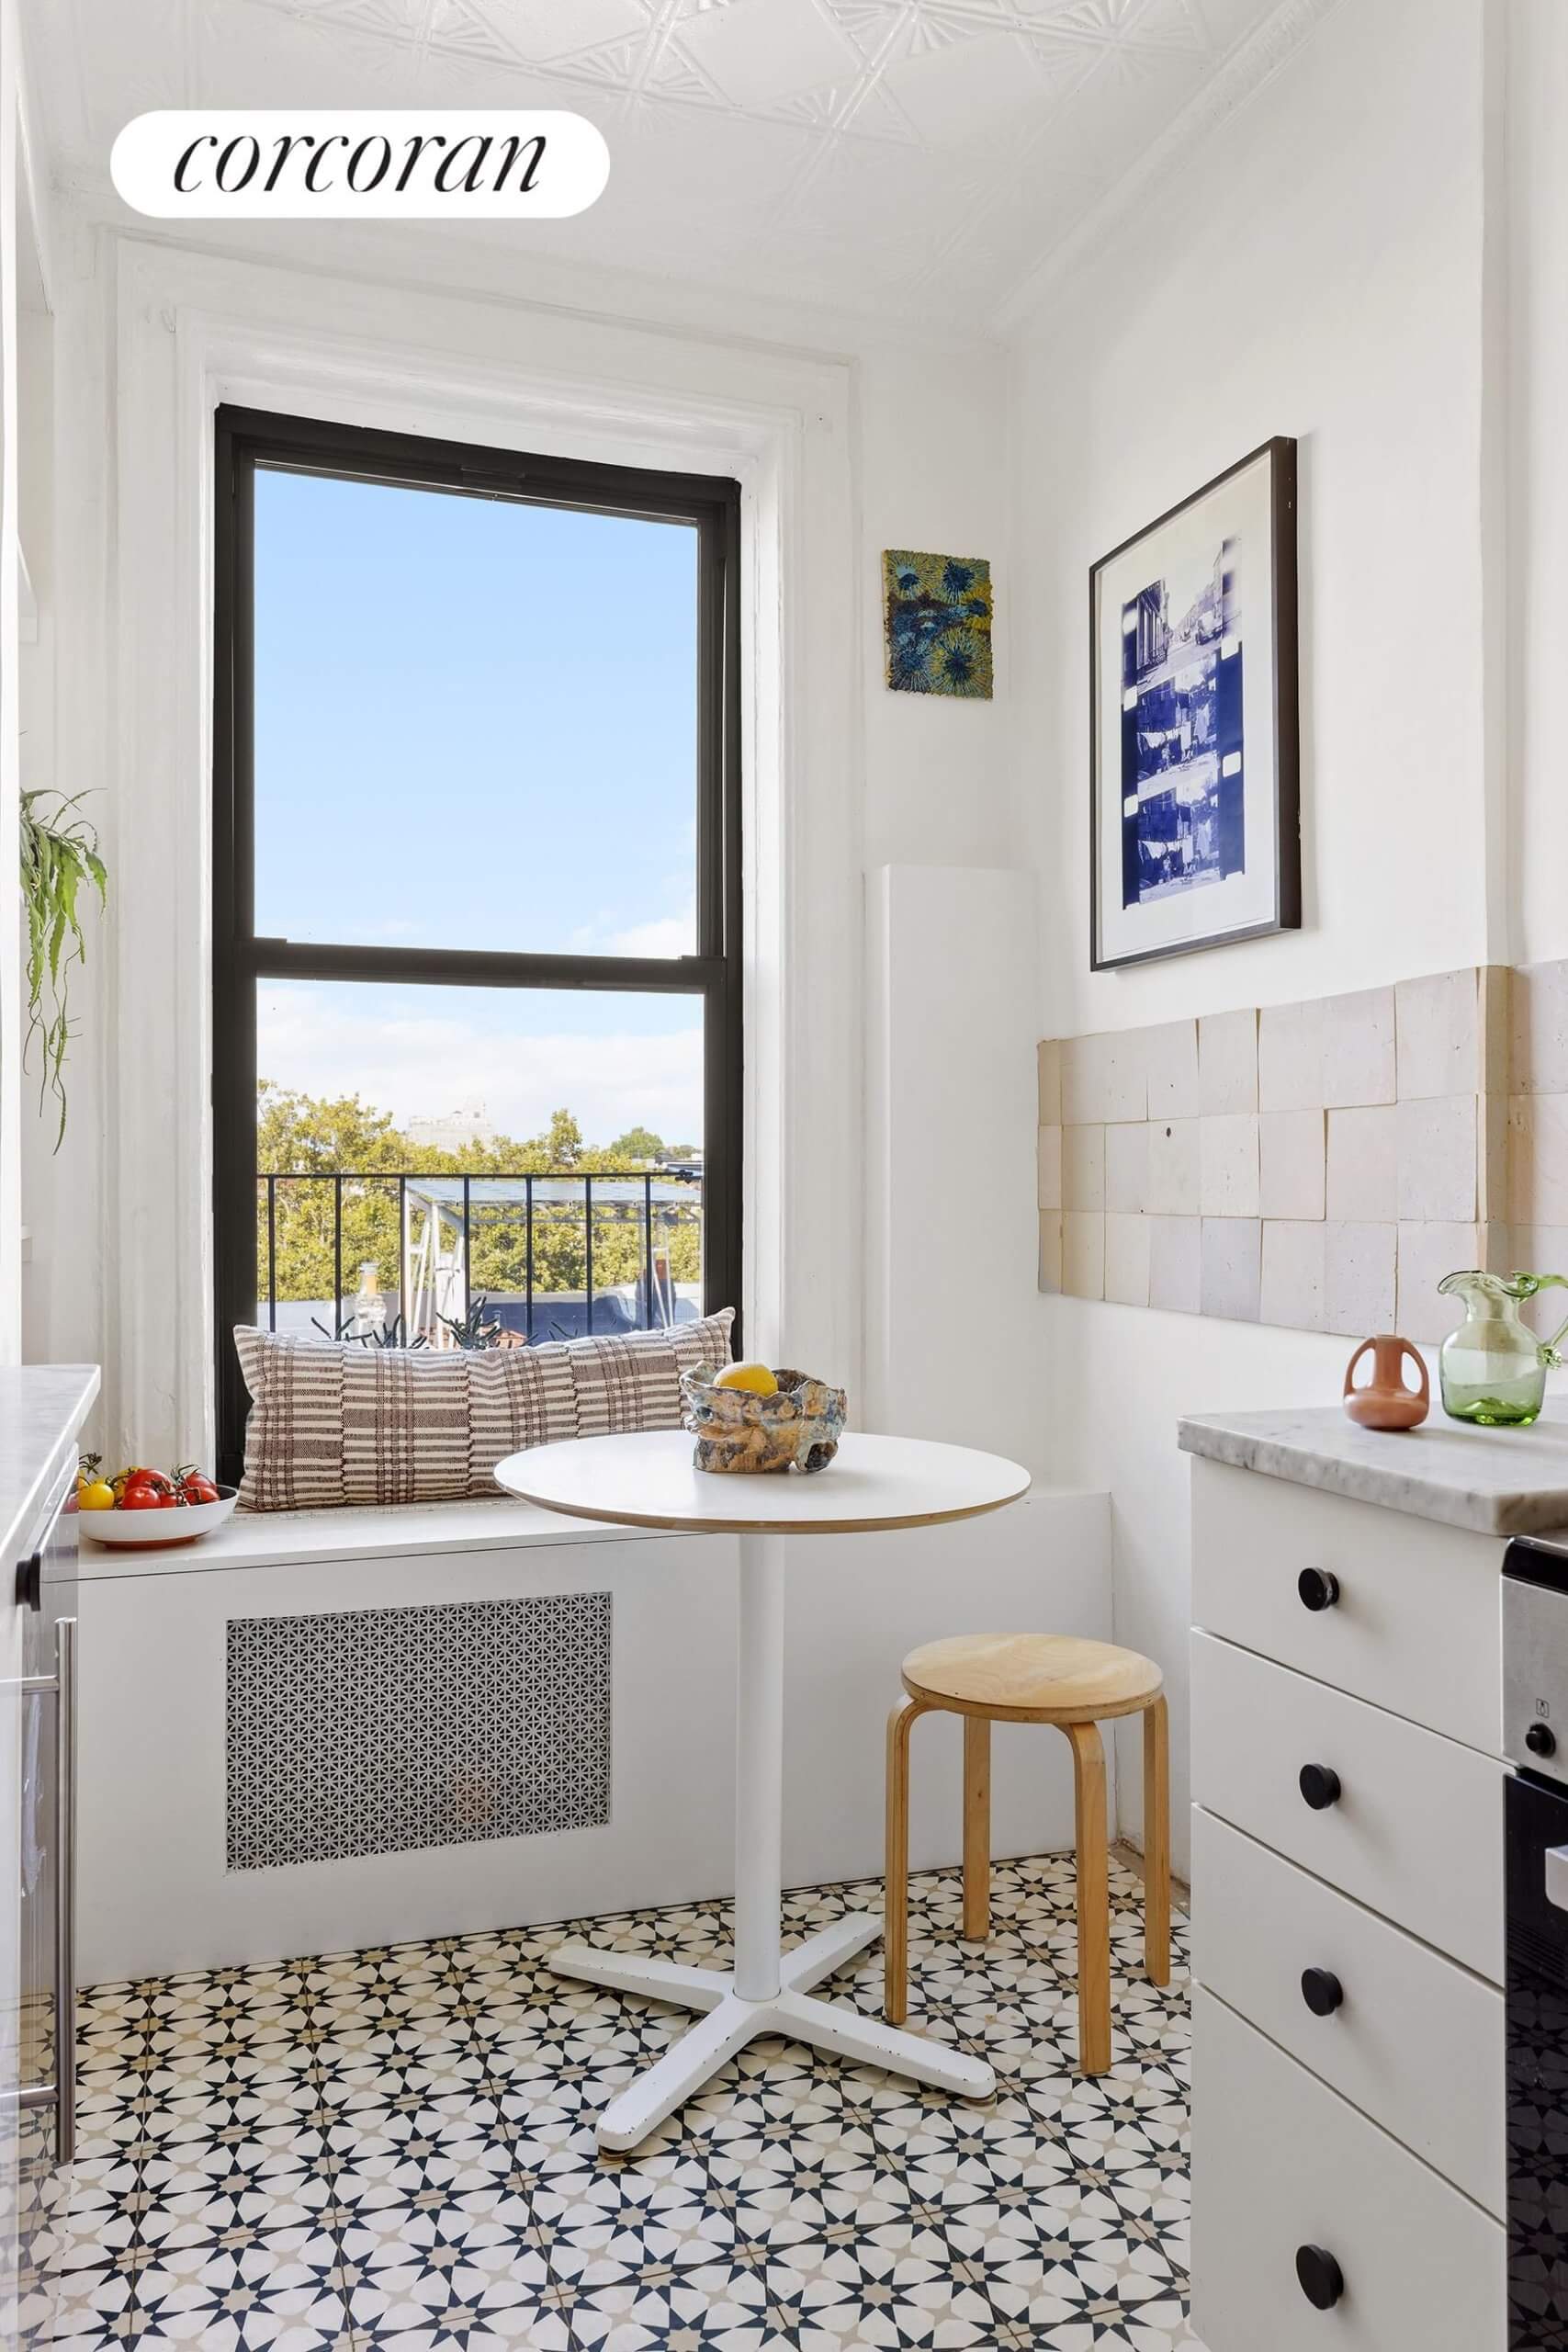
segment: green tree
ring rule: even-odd
[[[258,1292],[265,1300],[271,1278],[278,1301],[331,1300],[340,1250],[344,1295],[353,1296],[362,1263],[373,1264],[381,1291],[396,1301],[400,1282],[400,1176],[469,1177],[470,1289],[494,1295],[522,1295],[527,1285],[530,1238],[527,1204],[513,1183],[488,1193],[484,1179],[536,1176],[532,1209],[532,1252],[537,1333],[549,1336],[549,1295],[583,1289],[587,1269],[583,1176],[638,1176],[645,1153],[627,1150],[628,1140],[649,1133],[637,1128],[608,1148],[585,1147],[579,1124],[566,1108],[554,1112],[545,1134],[521,1140],[502,1136],[453,1151],[412,1144],[387,1115],[353,1095],[321,1100],[263,1080],[257,1089]],[[603,1192],[592,1204],[595,1292],[640,1279],[647,1242],[643,1187],[634,1182],[625,1200]],[[694,1184],[690,1200],[652,1203],[653,1245],[677,1283],[695,1282],[701,1271],[701,1199]],[[440,1220],[440,1246],[449,1253],[457,1239],[456,1204],[433,1211],[412,1185],[405,1189],[410,1248],[418,1251],[433,1212]],[[341,1238],[336,1228],[336,1175],[344,1175]]]
[[[666,1147],[661,1138],[646,1126],[635,1125],[608,1147],[612,1152],[623,1156],[629,1161],[648,1160],[657,1161],[665,1158]]]

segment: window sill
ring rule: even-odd
[[[396,1557],[647,1540],[658,1532],[571,1519],[516,1499],[478,1498],[448,1502],[291,1512],[236,1513],[223,1527],[190,1544],[169,1550],[108,1549],[88,1539],[80,1544],[80,1577],[83,1581],[315,1563],[381,1560]]]

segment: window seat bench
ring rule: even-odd
[[[732,1881],[735,1595],[734,1540],[618,1529],[498,1499],[235,1517],[189,1549],[121,1554],[83,1542],[80,1582],[79,1945],[85,1984],[623,1911],[728,1894]],[[818,1883],[881,1871],[883,1730],[905,1651],[941,1634],[994,1623],[1110,1636],[1110,1510],[1104,1494],[1040,1487],[1012,1509],[953,1526],[800,1541],[790,1563],[786,1663],[786,1880]],[[1073,1842],[1071,1778],[1001,1735],[994,1760],[997,1853],[1066,1849]],[[957,1858],[960,1774],[935,1725],[911,1792],[915,1866]]]
[[[85,1540],[80,1547],[83,1577],[179,1574],[313,1562],[361,1562],[476,1551],[521,1550],[538,1544],[634,1541],[649,1532],[568,1518],[513,1498],[498,1495],[449,1501],[273,1512],[236,1511],[223,1526],[196,1543],[177,1549],[113,1550]]]

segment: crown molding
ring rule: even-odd
[[[1027,339],[1047,299],[1095,249],[1104,244],[1132,212],[1147,187],[1190,162],[1206,140],[1240,109],[1288,62],[1320,24],[1342,4],[1342,0],[1280,0],[1280,4],[1262,21],[1143,153],[1024,277],[1011,294],[988,315],[986,332],[998,340]]]

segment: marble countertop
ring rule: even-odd
[[[1179,1423],[1179,1443],[1190,1453],[1356,1499],[1500,1537],[1568,1529],[1568,1401],[1550,1402],[1540,1420],[1528,1430],[1485,1430],[1449,1420],[1435,1408],[1429,1419],[1416,1430],[1402,1433],[1362,1430],[1335,1405],[1292,1410],[1195,1415]]]
[[[97,1366],[79,1365],[0,1366],[0,1529],[5,1532],[0,1549],[0,1573],[8,1577],[14,1555],[46,1498],[47,1481],[62,1445],[74,1440],[100,1384]]]

